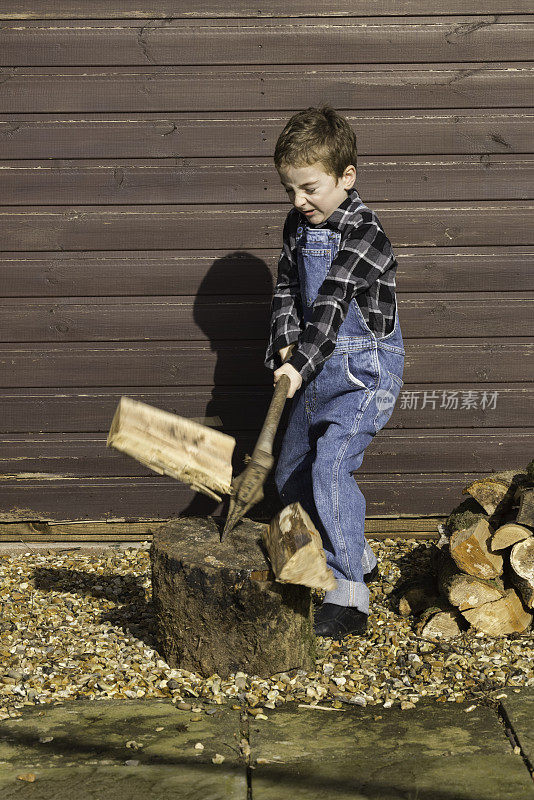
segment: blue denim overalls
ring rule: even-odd
[[[327,561],[337,579],[337,588],[327,592],[324,601],[344,606],[354,606],[369,614],[369,591],[362,577],[376,565],[376,558],[364,536],[366,501],[352,474],[362,463],[365,449],[375,435],[388,422],[403,384],[404,348],[396,304],[394,330],[379,340],[368,327],[355,297],[338,332],[335,349],[322,368],[311,380],[304,382],[292,398],[288,423],[274,475],[275,482],[284,506],[298,500],[310,515],[322,538]],[[311,319],[311,308],[340,245],[341,233],[327,228],[312,228],[304,225],[297,228],[297,257],[304,321]]]

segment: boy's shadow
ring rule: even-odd
[[[213,429],[232,435],[236,440],[232,461],[232,473],[234,478],[245,469],[245,455],[251,455],[258,437],[272,397],[271,371],[264,366],[263,359],[269,335],[270,305],[273,289],[273,277],[265,261],[246,251],[235,251],[215,261],[200,284],[194,303],[194,321],[209,341],[217,357],[214,369],[211,396],[202,415],[191,416],[219,417],[222,424]],[[198,491],[179,516],[204,516],[213,515],[227,517],[230,498],[224,494],[222,504]],[[270,519],[279,507],[272,471],[264,484],[265,499],[246,512],[251,519]],[[237,320],[231,320],[232,332],[227,338],[221,323],[221,316],[214,308],[214,303],[219,303],[237,297],[243,308]],[[286,403],[274,442],[273,453],[276,458],[286,424],[289,403]],[[240,332],[239,338],[235,332],[237,327]]]

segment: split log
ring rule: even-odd
[[[498,636],[516,632],[521,633],[527,630],[532,622],[533,615],[526,611],[523,606],[520,598],[513,588],[506,590],[505,595],[498,600],[461,612],[467,621],[476,629],[492,636]]]
[[[331,590],[337,587],[337,581],[331,569],[327,564],[321,538],[310,517],[298,501],[282,509],[262,532],[263,541],[268,552],[273,571],[278,581],[303,585],[320,589]]]
[[[461,492],[470,494],[484,509],[491,516],[497,512],[501,514],[508,510],[513,502],[515,492],[518,486],[525,484],[528,480],[527,474],[519,470],[508,470],[492,474],[476,480],[464,488]]]
[[[312,669],[315,663],[316,641],[313,630],[313,615],[311,591],[308,587],[276,582],[269,566],[261,541],[262,524],[245,519],[220,542],[220,533],[213,518],[184,518],[170,520],[155,531],[150,551],[154,607],[158,637],[158,646],[170,666],[197,672],[206,677],[216,673],[223,679],[238,670],[263,677],[295,669]]]
[[[519,490],[519,509],[516,518],[517,523],[534,528],[534,488],[524,488]]]
[[[457,609],[447,607],[443,603],[430,607],[424,611],[416,628],[417,634],[425,639],[449,639],[459,635],[462,631],[462,619],[461,615]]]
[[[504,585],[500,579],[488,580],[481,579],[459,571],[456,563],[449,554],[445,553],[439,566],[438,580],[441,593],[448,600],[450,604],[462,611],[466,609],[475,607],[500,598],[505,594]]]
[[[493,532],[486,519],[480,519],[477,523],[464,530],[456,531],[450,538],[450,553],[460,570],[476,577],[485,579],[494,578],[502,574],[503,570],[503,561],[502,556],[492,553],[489,549],[490,540]]]
[[[510,578],[528,608],[534,608],[534,536],[514,544],[510,553]]]
[[[236,441],[232,436],[212,429],[197,422],[157,408],[123,395],[120,400],[112,421],[106,444],[134,458],[157,473],[168,475],[217,500],[221,500],[220,494],[231,494],[232,456]]]
[[[532,531],[524,526],[511,522],[501,526],[496,530],[491,539],[490,546],[492,552],[503,550],[514,545],[518,542],[533,536]]]

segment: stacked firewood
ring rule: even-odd
[[[441,528],[441,538],[433,550],[433,574],[404,588],[399,600],[399,610],[402,615],[419,614],[417,632],[424,638],[451,638],[471,626],[478,631],[494,636],[525,632],[531,627],[534,613],[534,460],[523,470],[511,470],[491,474],[474,481],[462,490],[470,497],[454,509]]]

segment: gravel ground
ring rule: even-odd
[[[0,557],[0,719],[21,715],[23,706],[61,702],[68,698],[172,698],[179,707],[210,714],[222,703],[248,708],[253,716],[265,717],[264,712],[291,700],[304,704],[343,708],[345,703],[410,708],[423,696],[435,698],[438,702],[465,702],[492,704],[517,687],[534,685],[534,631],[493,639],[470,629],[450,641],[428,642],[415,634],[415,619],[401,617],[395,610],[395,587],[417,574],[429,574],[431,542],[387,539],[370,543],[379,560],[380,580],[370,585],[371,613],[366,637],[348,637],[340,642],[319,638],[315,671],[281,673],[268,680],[238,672],[225,681],[215,674],[206,679],[188,671],[170,668],[157,651],[151,605],[150,563],[147,548],[118,549],[94,554],[27,553]],[[320,593],[314,593],[314,601],[320,602]]]

